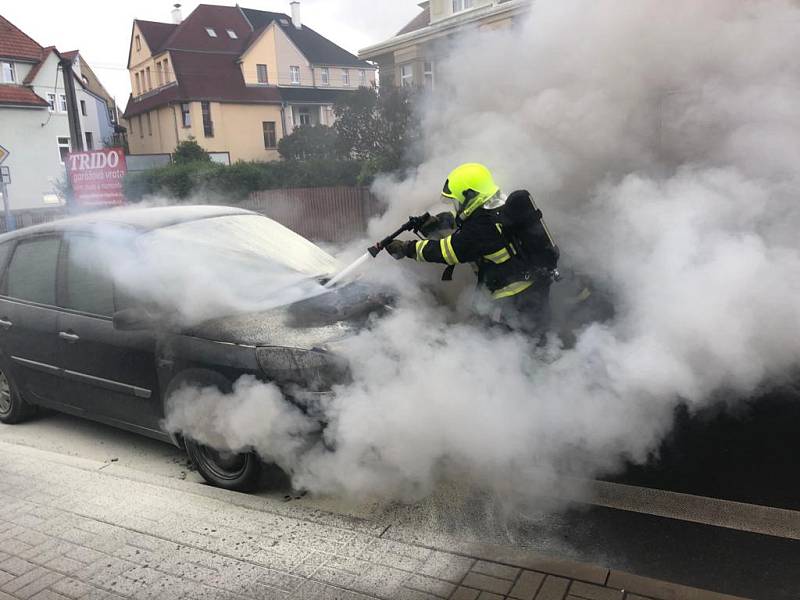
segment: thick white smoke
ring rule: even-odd
[[[420,271],[434,279],[439,271],[405,264],[400,309],[347,343],[341,350],[354,366],[355,383],[339,390],[326,409],[330,424],[326,432],[333,454],[321,447],[287,456],[272,425],[243,431],[231,426],[252,412],[254,386],[225,402],[239,416],[215,421],[174,417],[170,426],[200,436],[206,426],[238,448],[254,447],[292,472],[297,485],[324,492],[381,492],[411,498],[427,492],[443,477],[457,473],[486,484],[520,480],[540,492],[562,472],[591,476],[617,466],[622,458],[645,459],[671,425],[672,410],[681,401],[696,407],[720,395],[734,399],[791,374],[800,362],[800,162],[800,7],[787,0],[642,0],[622,3],[615,0],[536,0],[526,21],[513,29],[465,33],[449,59],[437,65],[437,91],[422,115],[428,161],[404,181],[381,181],[376,188],[387,199],[388,213],[371,227],[375,237],[434,203],[447,172],[460,162],[479,161],[490,166],[505,189],[528,188],[536,195],[569,265],[589,275],[612,295],[616,312],[612,321],[585,326],[573,348],[561,348],[555,339],[546,350],[533,351],[527,340],[461,323],[417,284]],[[397,270],[387,257],[379,266],[397,279]]]

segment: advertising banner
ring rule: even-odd
[[[92,151],[69,153],[67,159],[67,169],[74,193],[75,203],[78,207],[96,208],[121,205],[125,203],[125,198],[123,188],[123,180],[127,170],[124,152],[122,148],[109,148]]]

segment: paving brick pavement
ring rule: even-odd
[[[168,599],[185,600],[494,600],[735,600],[731,597],[612,571],[598,566],[573,563],[532,554],[519,549],[475,545],[470,551],[422,546],[384,539],[383,529],[367,521],[283,505],[190,483],[135,475],[98,464],[0,442],[0,599],[61,600]]]

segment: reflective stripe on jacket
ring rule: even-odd
[[[533,283],[529,270],[503,235],[502,230],[488,211],[480,209],[460,225],[454,233],[438,241],[424,240],[417,242],[415,255],[418,261],[445,264],[451,266],[467,263],[477,264],[479,283],[487,287],[496,299],[506,298],[526,291]]]

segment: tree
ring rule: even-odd
[[[410,88],[399,88],[385,85],[379,90],[375,88],[362,88],[339,101],[334,108],[337,120],[334,126],[338,133],[341,152],[355,159],[364,161],[368,179],[371,173],[396,171],[409,166],[415,162],[415,153],[419,140],[418,120],[416,116],[416,91]]]
[[[282,158],[287,160],[336,159],[342,155],[340,149],[339,136],[334,128],[322,125],[315,126],[301,126],[295,129],[292,134],[282,139],[278,145],[278,150]]]
[[[360,87],[357,91],[346,95],[334,105],[334,112],[337,119],[335,125],[339,138],[341,151],[358,160],[368,160],[374,156],[378,147],[377,140],[377,118],[378,94],[375,88]]]
[[[180,165],[198,162],[211,162],[210,155],[198,144],[194,138],[190,138],[189,140],[183,141],[178,144],[174,152],[172,158],[175,165]]]

